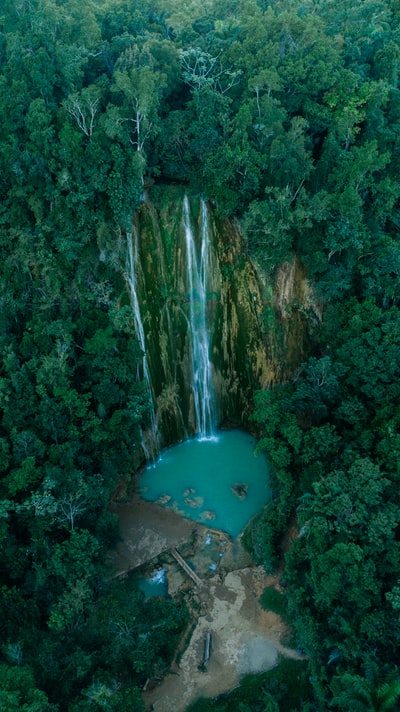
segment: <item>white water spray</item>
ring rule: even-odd
[[[214,437],[214,392],[212,376],[212,366],[209,356],[209,338],[207,329],[206,314],[207,287],[208,281],[210,253],[208,216],[205,201],[201,202],[201,237],[200,254],[198,255],[190,218],[189,202],[187,196],[184,197],[183,214],[187,259],[187,273],[189,293],[190,319],[189,317],[192,347],[192,379],[191,383],[196,421],[196,429],[200,439],[209,439]]]
[[[151,583],[156,584],[164,584],[166,580],[166,570],[165,568],[161,568],[154,572],[150,578]]]

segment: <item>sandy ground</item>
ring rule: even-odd
[[[115,550],[109,553],[108,561],[118,575],[136,568],[155,558],[173,547],[178,548],[189,541],[206,528],[180,516],[174,512],[155,503],[142,500],[137,496],[129,503],[113,505],[111,509],[119,518],[122,540]]]
[[[238,540],[232,542],[221,532],[213,532],[212,537],[223,554],[216,572],[210,573],[205,555],[204,541],[210,530],[154,503],[142,501],[138,498],[128,504],[113,506],[120,520],[122,542],[109,556],[109,561],[118,575],[143,565],[176,546],[185,557],[190,551],[192,560],[197,557],[196,570],[204,581],[204,586],[196,587],[182,570],[174,563],[166,565],[170,594],[184,584],[189,601],[197,601],[199,613],[194,631],[178,664],[173,664],[170,675],[150,690],[151,684],[143,695],[147,709],[156,712],[183,712],[190,703],[199,697],[212,697],[235,687],[243,674],[268,670],[277,664],[279,655],[300,658],[296,652],[282,645],[281,640],[287,630],[278,615],[263,610],[257,601],[265,587],[278,585],[278,579],[266,576],[263,568],[251,566],[251,561]],[[205,670],[200,670],[203,660],[206,633],[212,633],[212,651]]]
[[[247,568],[241,570],[229,572],[221,584],[219,577],[212,578],[204,589],[199,592],[205,611],[199,618],[191,639],[174,673],[169,675],[154,689],[144,694],[146,708],[159,712],[183,712],[191,702],[200,697],[212,697],[235,687],[243,674],[268,670],[277,664],[279,654],[296,658],[300,657],[295,651],[285,647],[279,640],[287,630],[278,615],[263,611],[258,602],[259,593],[266,583],[275,583],[271,579],[267,580],[261,568]],[[208,631],[212,637],[212,652],[205,671],[199,670],[203,660],[205,635]]]

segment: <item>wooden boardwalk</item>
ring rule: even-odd
[[[171,554],[179,564],[190,577],[198,587],[203,587],[204,583],[190,567],[174,547],[169,550]]]

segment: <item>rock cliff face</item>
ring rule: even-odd
[[[297,264],[282,266],[273,285],[263,281],[247,255],[239,226],[231,221],[218,219],[210,206],[198,199],[180,197],[173,200],[160,200],[157,208],[149,201],[144,201],[135,216],[129,237],[132,259],[128,262],[128,284],[136,290],[132,304],[142,329],[142,340],[160,447],[199,433],[208,436],[212,428],[228,422],[246,426],[252,407],[252,392],[259,387],[263,388],[284,377],[300,359],[303,352],[304,328],[302,309],[308,298],[305,281]],[[284,355],[288,348],[293,352],[288,358]]]

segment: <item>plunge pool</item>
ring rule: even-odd
[[[140,493],[143,498],[173,509],[177,513],[207,526],[227,532],[231,537],[236,538],[254,514],[261,510],[271,498],[267,462],[264,455],[255,456],[254,451],[257,442],[249,433],[237,430],[217,431],[214,438],[189,440],[165,450],[158,461],[144,471],[140,483]]]

